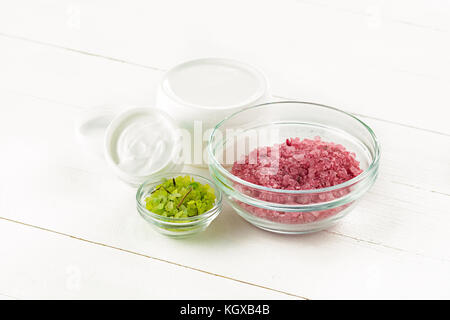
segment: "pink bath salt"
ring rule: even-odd
[[[340,184],[353,178],[360,174],[362,171],[354,153],[347,151],[342,145],[323,141],[318,136],[314,140],[297,138],[288,139],[282,144],[271,147],[264,147],[253,150],[250,154],[245,157],[244,161],[235,162],[232,168],[232,173],[236,176],[246,181],[262,186],[276,189],[295,190],[304,190],[324,188]]]
[[[333,217],[347,208],[350,207],[353,202],[339,207],[320,211],[308,212],[284,212],[260,208],[241,202],[238,203],[250,213],[255,216],[268,220],[275,222],[286,224],[303,224],[316,222],[328,218]]]
[[[342,145],[323,141],[318,136],[314,140],[297,138],[287,139],[284,143],[270,147],[265,147],[254,150],[241,161],[235,162],[232,168],[232,174],[244,180],[258,185],[275,189],[296,190],[304,190],[317,189],[334,186],[347,181],[362,173],[361,169],[354,153],[347,151]],[[259,190],[236,183],[235,188],[248,196],[268,202],[287,204],[298,204],[303,205],[331,201],[344,196],[350,192],[350,187],[342,188],[326,192],[303,194],[282,194],[274,192]],[[310,223],[333,217],[351,205],[351,202],[335,208],[313,212],[283,212],[257,207],[238,201],[241,207],[251,214],[267,220],[281,223],[296,224]]]

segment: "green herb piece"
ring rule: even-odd
[[[177,206],[178,209],[183,203],[185,199],[193,189],[191,185],[189,189],[187,192],[183,197]]]
[[[202,214],[213,208],[216,200],[214,189],[207,184],[201,184],[189,176],[178,176],[178,177],[166,180],[154,189],[145,200],[147,209],[152,212],[166,217],[183,218],[190,217]]]

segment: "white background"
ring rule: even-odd
[[[0,298],[254,298],[283,299],[354,298],[450,298],[450,38],[450,0],[353,0],[205,1],[1,0],[0,10]],[[98,105],[117,104],[152,105],[157,84],[164,70],[184,60],[209,56],[239,59],[260,68],[267,74],[273,92],[277,97],[322,103],[338,107],[357,115],[375,129],[383,146],[379,180],[351,214],[333,229],[306,236],[283,236],[269,233],[252,227],[227,207],[207,231],[191,239],[176,241],[158,234],[135,212],[135,191],[115,178],[101,161],[91,156],[77,143],[73,121],[84,110]]]

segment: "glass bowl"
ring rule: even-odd
[[[212,181],[204,177],[190,173],[178,172],[176,173],[168,173],[150,178],[140,185],[136,195],[137,209],[140,215],[154,227],[160,233],[173,238],[181,238],[193,235],[205,230],[218,215],[222,209],[222,194]],[[208,211],[200,215],[184,218],[165,217],[161,215],[152,212],[147,209],[145,201],[146,197],[151,194],[154,189],[166,179],[171,179],[180,176],[190,175],[196,182],[209,185],[215,190],[216,200],[214,207]]]
[[[296,234],[310,233],[325,229],[335,224],[353,209],[358,200],[374,183],[378,174],[380,147],[374,132],[364,123],[352,115],[335,108],[313,103],[292,101],[284,101],[263,104],[244,109],[226,118],[216,126],[211,135],[208,146],[209,168],[213,180],[225,195],[229,203],[239,215],[252,224],[260,228],[277,233]],[[322,189],[302,190],[286,190],[269,188],[248,182],[232,174],[231,170],[233,163],[258,147],[275,145],[295,137],[314,139],[319,136],[322,141],[332,142],[343,145],[349,152],[354,152],[363,172],[352,179],[340,184]]]

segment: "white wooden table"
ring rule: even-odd
[[[0,10],[0,298],[256,298],[279,299],[357,298],[450,298],[450,0],[347,0],[215,1],[1,0]],[[234,58],[253,64],[266,72],[276,97],[312,101],[335,106],[356,114],[374,128],[382,144],[382,162],[378,181],[352,213],[333,229],[305,236],[281,236],[256,229],[244,221],[227,207],[206,232],[192,239],[172,240],[154,232],[135,210],[135,191],[115,178],[101,161],[86,153],[78,143],[74,132],[74,120],[81,111],[98,105],[115,104],[152,105],[159,77],[169,67],[187,59],[210,56]]]

